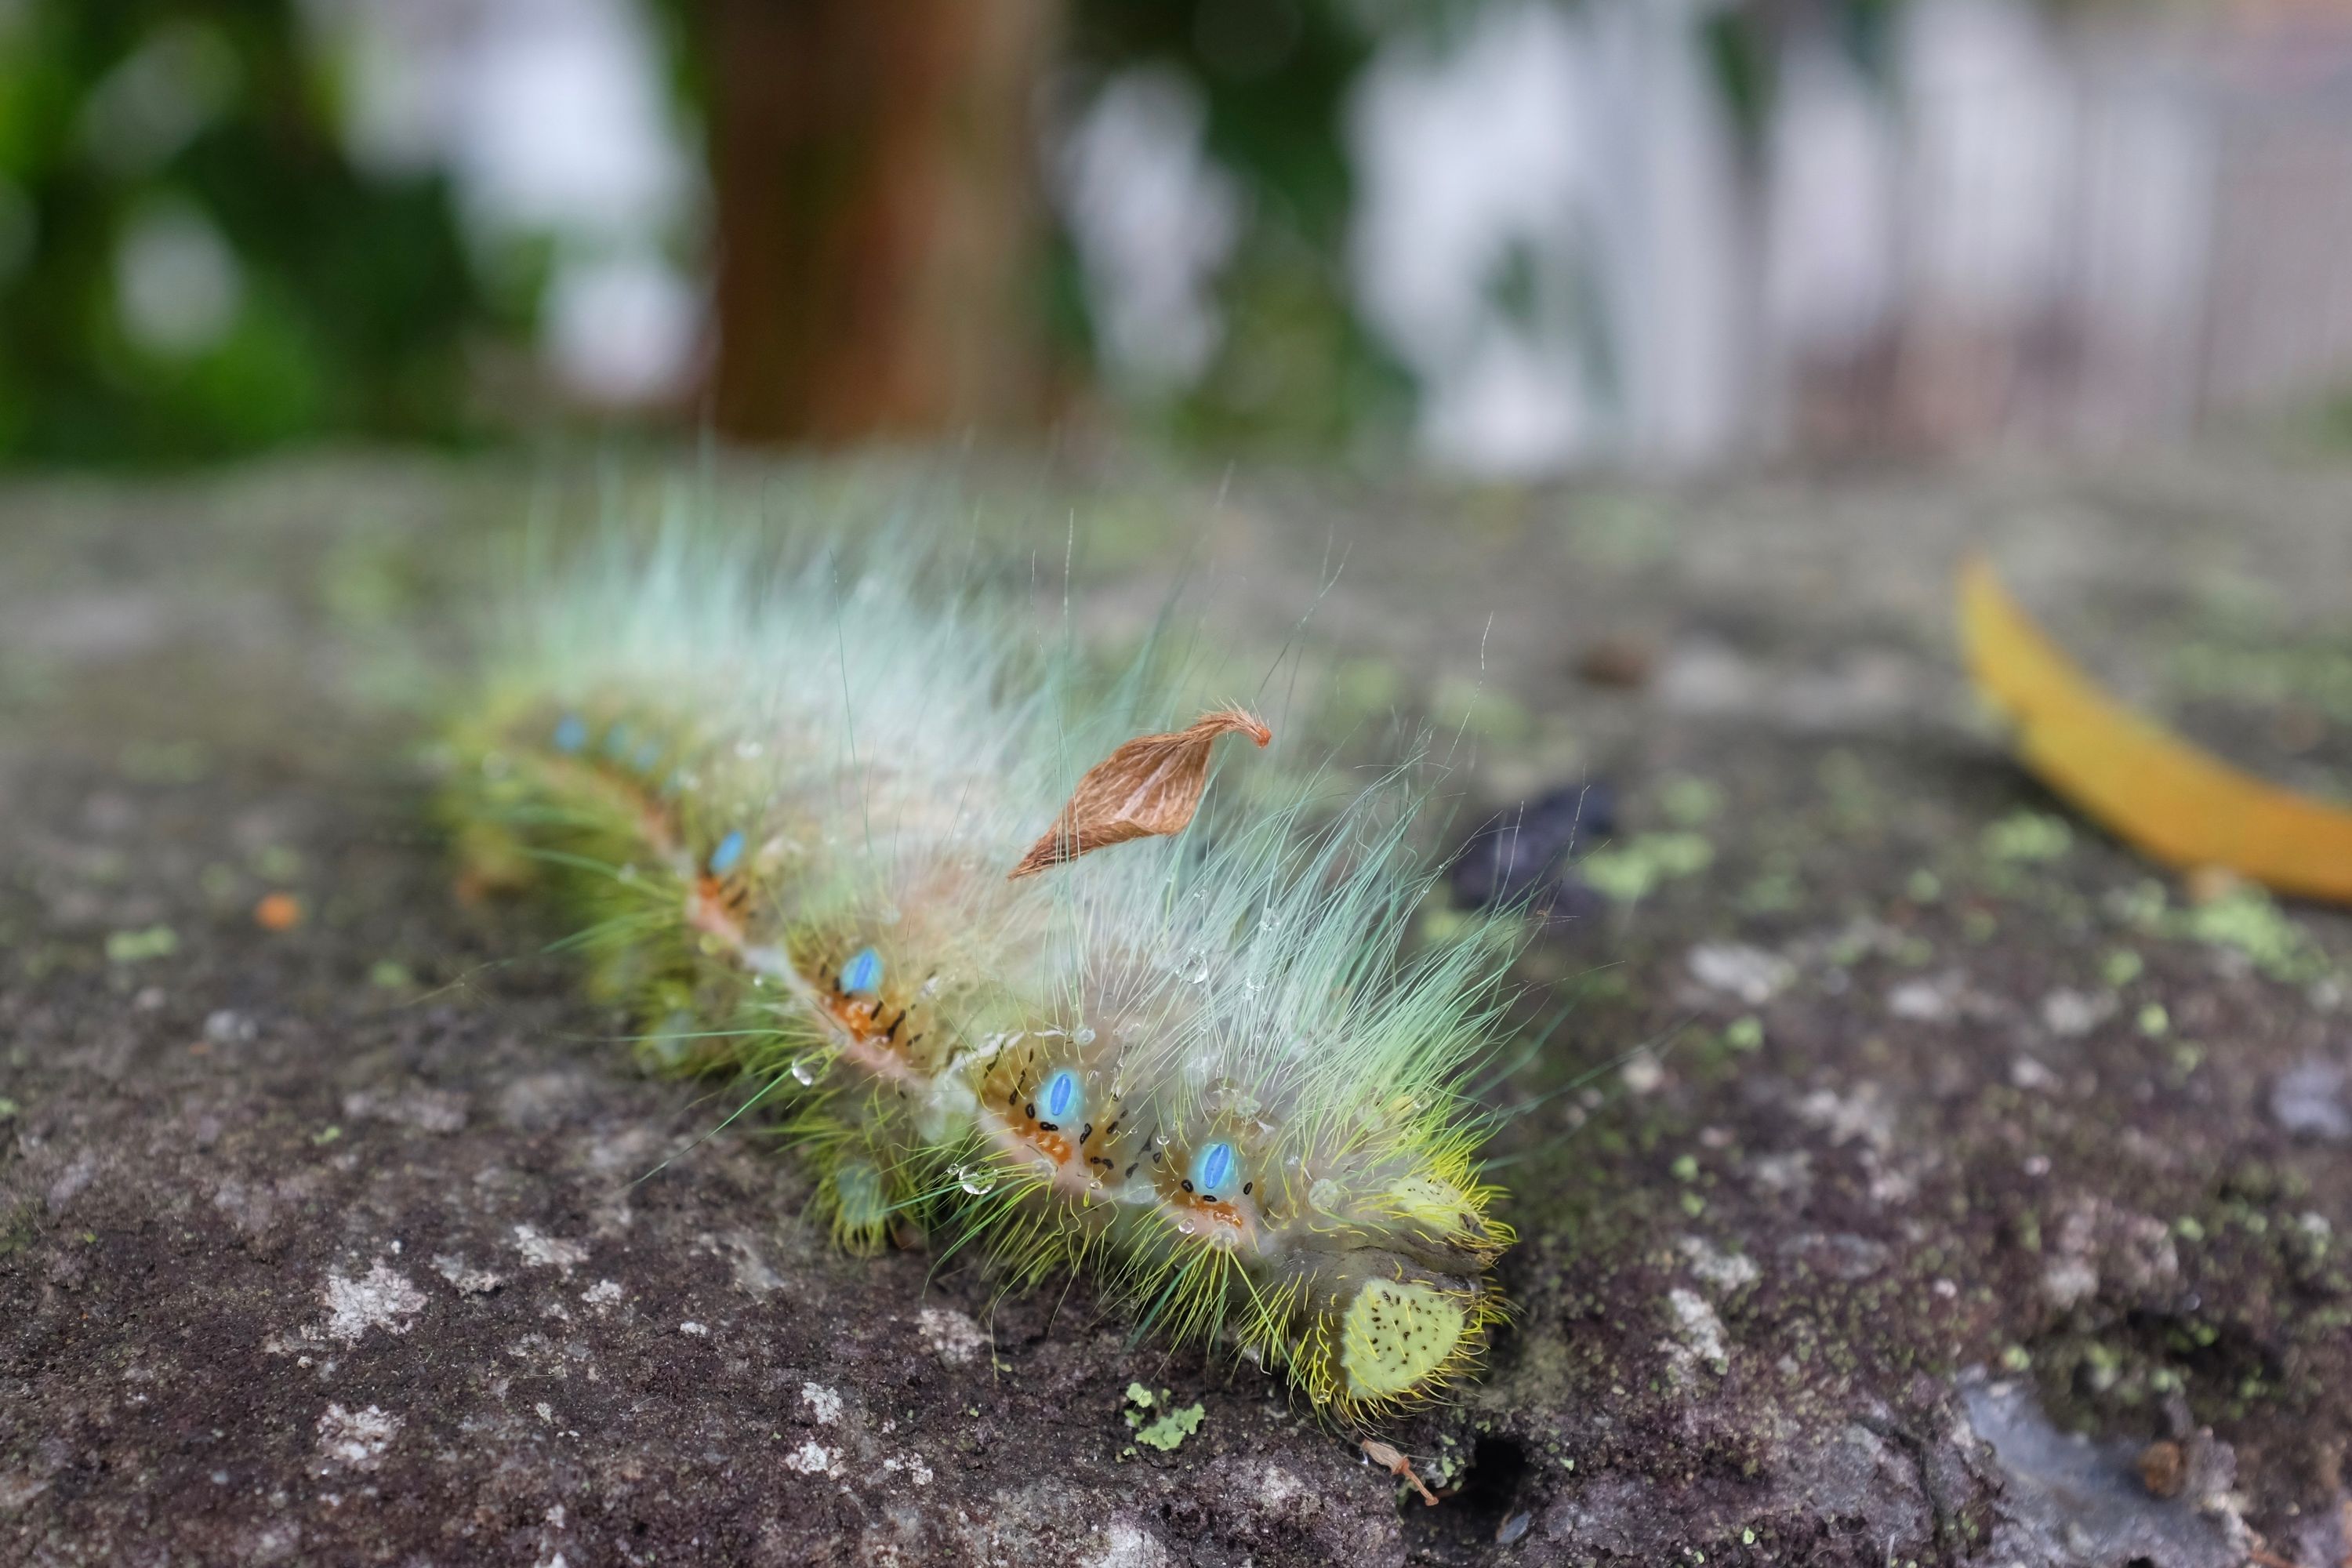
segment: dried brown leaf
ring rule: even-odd
[[[1206,789],[1208,763],[1215,740],[1229,732],[1245,732],[1262,748],[1270,743],[1271,731],[1253,715],[1236,709],[1208,713],[1182,731],[1139,737],[1122,744],[1082,777],[1052,828],[1030,847],[1008,879],[1018,879],[1100,848],[1138,838],[1177,833],[1191,822]]]
[[[1360,1443],[1361,1449],[1371,1462],[1407,1482],[1418,1492],[1427,1506],[1436,1507],[1439,1500],[1414,1470],[1410,1459],[1392,1446],[1375,1438],[1363,1438]]]

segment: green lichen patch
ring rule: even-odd
[[[29,1199],[0,1210],[0,1258],[24,1250],[33,1245],[39,1234],[38,1223],[40,1212],[38,1205]]]
[[[1692,831],[1638,834],[1623,843],[1597,850],[1578,862],[1577,870],[1586,883],[1604,896],[1620,902],[1633,902],[1644,898],[1667,880],[1695,875],[1712,863],[1715,848],[1706,837]]]
[[[105,944],[106,956],[110,963],[126,964],[169,957],[178,950],[178,937],[171,926],[160,924],[141,930],[114,931],[107,937]]]
[[[1183,1408],[1173,1407],[1165,1390],[1156,1397],[1146,1385],[1131,1382],[1125,1394],[1124,1419],[1134,1431],[1136,1443],[1165,1452],[1173,1452],[1201,1426],[1205,1415],[1204,1405],[1197,1402]],[[1163,1412],[1157,1418],[1146,1421],[1147,1415],[1155,1408]]]
[[[1660,793],[1660,805],[1669,820],[1680,827],[1695,828],[1713,820],[1721,814],[1725,804],[1724,793],[1720,786],[1705,778],[1692,775],[1678,775],[1668,780]]]
[[[2266,977],[2290,984],[2305,984],[2326,975],[2331,966],[2313,938],[2259,888],[2242,887],[2219,899],[2177,913],[2170,923],[2180,935],[2242,953]]]
[[[1985,852],[1996,861],[2017,863],[2048,863],[2063,858],[2074,846],[2074,832],[2065,818],[2047,813],[2020,811],[1991,824],[1984,831],[1982,841]]]

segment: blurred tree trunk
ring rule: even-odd
[[[702,5],[719,247],[714,419],[720,432],[742,440],[838,442],[876,436],[915,437],[1019,424],[1035,414],[1039,352],[1034,282],[1037,204],[1035,101],[1060,0],[706,0]]]

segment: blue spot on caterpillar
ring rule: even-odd
[[[845,994],[854,995],[872,993],[879,986],[883,974],[883,961],[876,948],[869,946],[861,950],[844,965],[840,977],[840,989]]]
[[[1068,1123],[1076,1120],[1083,1106],[1083,1091],[1077,1074],[1071,1069],[1064,1068],[1054,1072],[1047,1079],[1036,1100],[1042,1120],[1057,1124]]]
[[[1231,1181],[1236,1172],[1237,1161],[1232,1144],[1222,1141],[1207,1143],[1194,1155],[1191,1173],[1193,1189],[1202,1197],[1217,1199],[1224,1195],[1222,1191]]]
[[[553,742],[558,750],[566,753],[577,753],[585,746],[588,737],[586,722],[576,714],[567,714],[559,721],[553,732]]]
[[[741,859],[745,845],[744,834],[740,830],[730,830],[712,851],[707,863],[709,873],[714,876],[725,877]]]

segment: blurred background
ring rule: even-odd
[[[1408,451],[1442,471],[1526,479],[1591,466],[1682,469],[1761,458],[1916,457],[1995,444],[2132,447],[2221,423],[2284,419],[2331,432],[2352,359],[2352,5],[2277,0],[0,0],[0,462],[171,465],[324,438],[485,444],[554,430],[716,432],[742,444],[1106,437],[1223,454],[1340,458]]]

